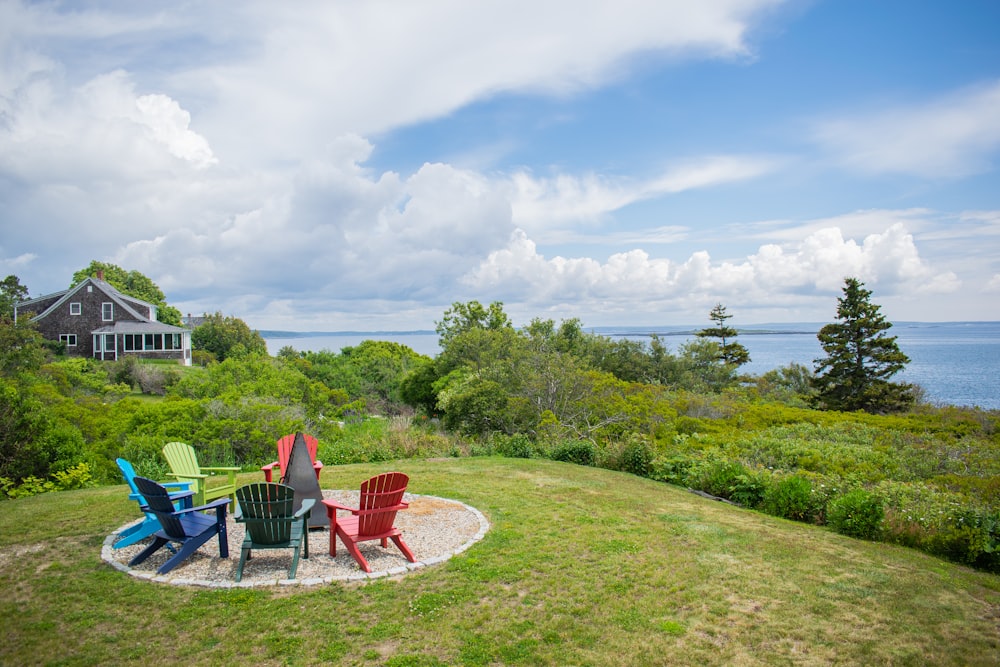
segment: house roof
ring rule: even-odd
[[[156,333],[190,333],[189,329],[152,321],[139,322],[127,321],[119,322],[93,330],[91,333],[96,334],[133,334]]]
[[[88,277],[77,285],[69,289],[20,302],[15,306],[18,310],[35,303],[58,297],[46,310],[35,315],[34,320],[39,320],[60,307],[88,285],[98,288],[137,321],[131,322],[117,322],[111,325],[97,329],[92,333],[181,333],[189,330],[158,322],[147,317],[136,310],[134,306],[148,307],[149,311],[155,313],[156,305],[121,293],[110,283],[94,277]]]

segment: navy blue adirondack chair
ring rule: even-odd
[[[160,527],[153,535],[153,542],[129,562],[130,567],[139,564],[161,548],[173,542],[181,545],[176,553],[157,569],[157,574],[165,574],[189,557],[202,545],[213,537],[218,535],[220,558],[229,557],[226,523],[226,508],[230,501],[229,497],[217,499],[207,505],[177,510],[165,487],[152,480],[138,476],[133,479],[146,502],[142,510],[151,512],[158,520]],[[193,497],[195,491],[185,492]],[[204,513],[207,509],[215,511]]]
[[[113,548],[118,549],[130,546],[153,534],[160,529],[160,525],[153,512],[145,511],[143,521],[124,530],[119,535],[119,539],[114,543]],[[141,507],[146,504],[134,481],[136,474],[130,461],[117,457],[116,462],[131,491],[129,499],[137,502]],[[191,507],[191,495],[182,493],[190,490],[190,482],[168,482],[161,485],[167,489],[178,508]]]

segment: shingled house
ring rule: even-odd
[[[184,328],[156,322],[156,306],[122,293],[104,280],[101,271],[96,277],[89,277],[71,289],[16,303],[14,317],[30,315],[43,337],[65,343],[67,354],[78,356],[90,356],[102,360],[115,360],[128,355],[149,359],[175,359],[186,365],[191,365],[191,330]]]

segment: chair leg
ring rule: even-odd
[[[130,561],[128,566],[133,566],[144,562],[147,558],[158,550],[163,546],[168,543],[168,540],[157,536],[152,543]]]
[[[403,553],[406,558],[411,562],[416,562],[415,556],[409,548],[403,541],[400,536],[396,535],[397,536],[391,536],[391,538],[396,545]]]
[[[160,529],[159,522],[155,520],[150,521],[147,517],[143,522],[132,526],[119,533],[119,539],[113,544],[113,549],[118,549],[130,546],[153,534]]]
[[[293,556],[288,578],[291,579],[295,579],[299,559],[300,551],[299,547],[293,547]]]
[[[355,560],[362,568],[366,572],[370,573],[371,569],[367,561],[362,554],[354,541],[350,540],[346,540],[345,545],[349,552]]]
[[[244,565],[251,557],[251,548],[245,545],[241,550],[241,556],[237,568],[235,576],[235,581],[240,583],[243,573]]]
[[[218,536],[219,542],[220,558],[229,558],[228,541],[228,536],[226,524],[225,514],[227,506],[223,505],[216,509],[217,515]]]

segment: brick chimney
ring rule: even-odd
[[[103,270],[99,269],[97,272],[96,278],[101,281],[104,281],[104,274]]]

